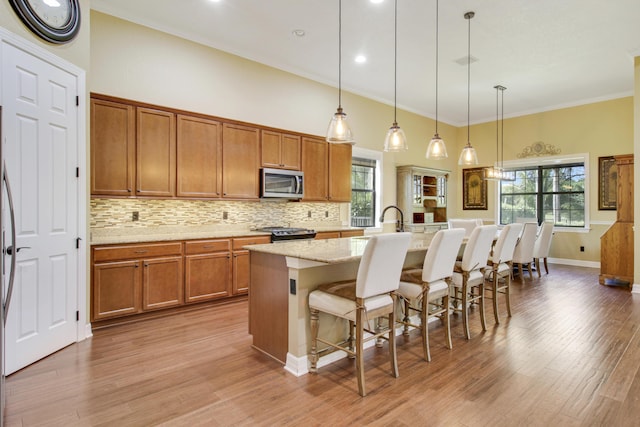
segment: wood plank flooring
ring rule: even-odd
[[[502,323],[494,326],[491,305],[487,304],[488,331],[482,333],[477,310],[471,311],[472,340],[464,340],[460,315],[452,316],[453,351],[446,349],[441,325],[437,321],[430,325],[432,363],[423,362],[419,333],[414,330],[409,338],[397,337],[400,378],[390,377],[386,348],[366,350],[365,374],[368,396],[358,396],[354,362],[346,359],[319,370],[319,374],[297,378],[285,372],[282,366],[251,348],[251,338],[247,332],[247,302],[243,302],[99,330],[90,339],[71,346],[7,378],[6,426],[254,426],[302,425],[309,426],[369,425],[392,426],[551,426],[640,426],[640,297],[625,289],[598,285],[598,269],[551,265],[550,274],[514,282],[512,289],[513,318],[506,318],[502,302]]]

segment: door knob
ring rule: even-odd
[[[6,249],[6,254],[8,255],[12,255],[13,253],[14,247],[12,246],[8,246]],[[31,249],[31,247],[19,247],[15,249],[15,253],[17,254],[20,250],[25,249]]]

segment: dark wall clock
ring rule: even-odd
[[[51,43],[60,44],[66,43],[72,40],[78,33],[80,26],[80,9],[78,0],[9,0],[9,2],[18,16],[30,30],[43,39]]]

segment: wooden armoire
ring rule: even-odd
[[[617,220],[601,237],[601,273],[599,277],[599,283],[603,285],[632,286],[634,279],[634,239],[633,235],[634,215],[634,182],[633,178],[634,168],[634,154],[614,156],[617,168]]]

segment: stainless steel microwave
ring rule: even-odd
[[[299,199],[304,196],[304,175],[302,171],[283,170],[279,169],[263,168],[261,171],[261,197],[266,198],[278,198]]]

